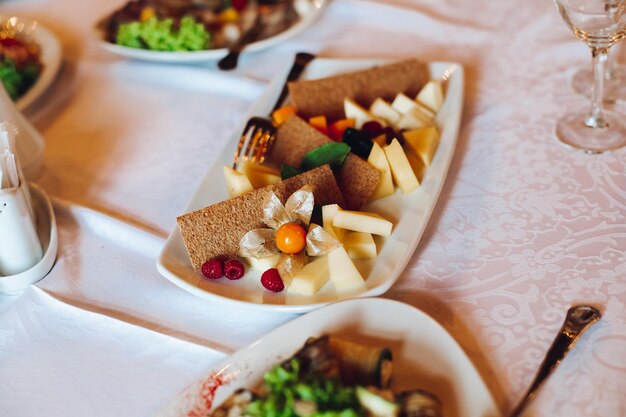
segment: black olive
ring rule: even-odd
[[[373,146],[372,141],[363,134],[363,133],[356,129],[352,128],[347,128],[344,133],[342,138],[343,142],[350,146],[353,153],[362,158],[367,159]]]

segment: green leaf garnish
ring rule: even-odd
[[[281,164],[280,171],[281,179],[284,180],[300,174],[304,171],[300,169],[292,166],[283,164],[282,166]]]
[[[332,169],[340,168],[351,149],[350,146],[342,142],[329,142],[318,147],[310,151],[303,156],[301,165],[306,171],[326,164],[329,164]]]

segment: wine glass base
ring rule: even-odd
[[[604,113],[608,126],[604,128],[591,128],[584,124],[588,114],[587,112],[582,111],[576,113],[568,114],[563,117],[557,122],[556,131],[557,139],[568,146],[591,153],[600,153],[608,151],[612,151],[626,146],[626,123],[622,122],[623,117],[615,113],[607,111]]]
[[[612,103],[618,100],[626,100],[626,66],[620,64],[613,73],[611,78],[605,80],[605,93],[604,102]],[[585,96],[590,97],[593,83],[593,74],[591,70],[581,69],[575,73],[572,79],[571,85],[574,91]]]

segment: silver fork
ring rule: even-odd
[[[270,118],[255,116],[249,119],[245,126],[236,149],[233,161],[233,169],[237,169],[242,162],[263,163],[267,152],[275,139],[276,135],[276,128]],[[270,114],[281,106],[288,93],[288,83],[299,78],[306,67],[316,56],[309,53],[301,52],[296,54],[293,64],[285,81],[281,92]]]

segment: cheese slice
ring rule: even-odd
[[[443,88],[440,80],[431,80],[423,87],[416,97],[416,101],[426,106],[434,112],[438,112],[443,104],[444,99]]]
[[[407,113],[403,115],[395,127],[400,130],[410,130],[429,126],[434,124],[433,118],[426,114],[418,107],[415,107]]]
[[[329,278],[338,292],[342,292],[356,289],[364,285],[364,280],[360,273],[353,263],[344,247],[342,246],[333,250],[327,255],[328,259],[328,264]]]
[[[379,214],[357,211],[353,211],[343,210],[338,212],[334,218],[333,225],[340,228],[383,236],[390,236],[393,226],[391,222],[378,215]]]
[[[323,228],[333,237],[339,241],[341,241],[346,231],[343,229],[338,228],[333,225],[334,219],[337,213],[342,210],[337,204],[331,204],[322,206],[322,216]]]
[[[272,256],[264,258],[246,257],[243,258],[248,265],[253,269],[257,271],[264,272],[269,269],[275,268],[279,260],[280,254],[277,254]]]
[[[372,115],[384,120],[393,126],[400,120],[401,114],[395,109],[391,105],[381,98],[377,98],[371,105],[369,110]]]
[[[390,167],[384,152],[377,142],[373,142],[373,145],[367,161],[382,173],[379,181],[375,189],[372,193],[369,198],[370,201],[388,196],[394,194],[395,190],[393,183]]]
[[[250,181],[245,174],[237,171],[228,166],[224,166],[223,171],[224,176],[229,196],[232,198],[248,192],[254,189]]]
[[[427,127],[406,131],[402,134],[405,140],[405,147],[412,153],[419,157],[427,168],[431,163],[439,143],[439,134],[437,128],[434,126],[429,126]]]
[[[287,292],[297,294],[310,296],[315,294],[318,290],[328,282],[329,278],[329,264],[327,256],[320,256],[307,264],[296,274],[292,278],[287,289]]]
[[[364,123],[371,120],[375,120],[384,124],[382,120],[376,117],[367,110],[362,107],[353,100],[349,98],[344,98],[344,109],[345,117],[349,119],[351,118],[355,120],[355,129],[361,129]]]
[[[351,259],[374,259],[377,255],[377,250],[375,242],[371,234],[367,233],[349,231],[344,237],[343,245]]]
[[[412,168],[402,147],[396,139],[394,139],[391,144],[385,147],[384,151],[387,157],[391,170],[394,181],[405,194],[413,191],[419,187],[419,181]]]

